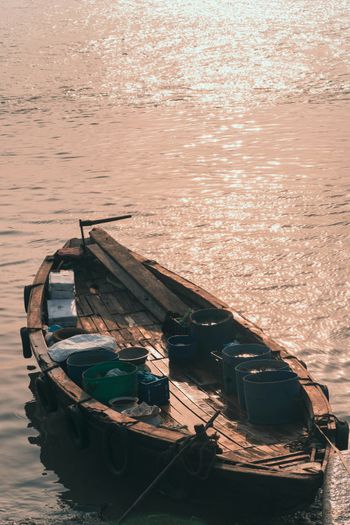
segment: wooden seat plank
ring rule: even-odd
[[[154,314],[157,319],[164,320],[166,312],[163,307],[158,304],[149,293],[122,268],[105,252],[97,245],[91,245],[87,247],[98,259],[102,261],[106,268],[122,282],[139,301],[141,303]]]
[[[144,266],[133,255],[128,249],[121,245],[103,230],[96,228],[90,232],[90,237],[121,267],[151,296],[162,306],[165,311],[176,311],[183,316],[188,310],[188,306],[184,303],[172,292]]]

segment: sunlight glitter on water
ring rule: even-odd
[[[0,521],[44,524],[80,522],[101,523],[99,511],[106,498],[119,515],[115,494],[102,494],[84,469],[85,459],[64,448],[46,426],[40,438],[34,424],[36,407],[24,405],[32,399],[27,387],[28,377],[20,352],[18,328],[26,322],[22,304],[22,285],[29,283],[43,257],[78,232],[77,220],[131,212],[134,220],[109,230],[122,242],[191,279],[226,300],[307,361],[318,380],[329,384],[333,406],[339,415],[349,417],[349,285],[347,264],[349,248],[349,128],[347,115],[349,92],[349,17],[347,0],[320,2],[221,1],[151,0],[140,2],[100,0],[46,4],[39,0],[5,0],[2,4],[0,58],[5,66],[0,94],[1,142],[0,202],[3,212],[0,232],[2,287],[1,328],[3,351],[1,394],[2,450],[7,450],[3,466]],[[320,506],[292,519],[287,523],[320,523]],[[96,509],[86,510],[89,502],[96,501]],[[64,463],[65,453],[73,460]]]

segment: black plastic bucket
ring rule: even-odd
[[[263,373],[261,372],[271,371],[288,370],[289,366],[287,362],[281,360],[273,359],[255,359],[251,360],[242,362],[235,367],[237,395],[241,409],[245,410],[246,406],[244,393],[243,382],[244,377],[250,374]]]
[[[54,343],[67,339],[76,335],[86,334],[89,332],[86,330],[81,328],[71,327],[65,327],[52,332],[52,342]]]
[[[274,424],[274,425],[291,423],[298,419],[300,412],[300,408],[301,388],[297,374],[288,370],[280,370],[282,371],[263,372],[256,374],[249,374],[243,378],[244,392],[249,423],[267,425]]]
[[[167,338],[167,347],[169,359],[170,362],[181,363],[185,364],[191,362],[195,357],[196,346],[193,337],[188,335],[175,335]]]
[[[267,346],[260,344],[249,343],[247,344],[229,345],[223,348],[222,355],[223,376],[224,390],[226,394],[236,396],[237,392],[236,379],[236,374],[235,369],[238,364],[252,360],[261,359],[269,359],[271,356],[271,351]]]
[[[221,350],[225,343],[227,343],[233,340],[235,333],[233,315],[229,310],[214,308],[195,311],[191,314],[190,319],[191,334],[195,340],[199,354],[202,355],[209,355],[212,351]]]

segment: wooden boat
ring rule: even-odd
[[[215,420],[208,436],[215,432],[219,448],[207,458],[206,451],[192,449],[188,461],[177,461],[170,472],[170,480],[179,481],[190,497],[231,504],[236,511],[242,501],[249,510],[288,512],[312,502],[321,484],[332,448],[317,429],[322,430],[334,444],[339,437],[339,426],[331,411],[325,388],[313,380],[304,363],[266,335],[255,325],[233,310],[234,321],[240,342],[263,343],[270,348],[277,359],[286,360],[293,371],[297,373],[302,386],[303,400],[302,417],[297,423],[271,426],[251,425],[234,403],[223,394],[219,375],[206,362],[183,366],[170,366],[161,325],[168,311],[175,311],[181,314],[189,308],[196,310],[206,308],[229,309],[228,305],[192,283],[156,263],[128,250],[100,228],[93,228],[88,239],[72,239],[56,254],[47,256],[39,269],[31,286],[26,288],[27,328],[21,330],[25,357],[33,353],[42,371],[37,383],[38,396],[47,411],[63,409],[71,426],[76,444],[80,447],[95,446],[103,454],[110,469],[118,476],[143,471],[156,473],[172,458],[187,435],[193,435],[220,409],[220,414]],[[67,267],[74,268],[79,326],[89,331],[113,335],[119,348],[135,345],[145,346],[150,351],[148,365],[153,373],[169,376],[170,402],[161,407],[165,424],[156,426],[131,418],[92,398],[70,379],[62,367],[50,359],[45,338],[47,285],[50,272]]]

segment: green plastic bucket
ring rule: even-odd
[[[83,385],[86,392],[99,401],[106,403],[111,399],[116,397],[137,396],[137,368],[135,365],[128,363],[118,361],[114,361],[101,363],[86,370],[83,374]],[[116,368],[126,373],[125,375],[117,376],[106,376],[107,372]]]

